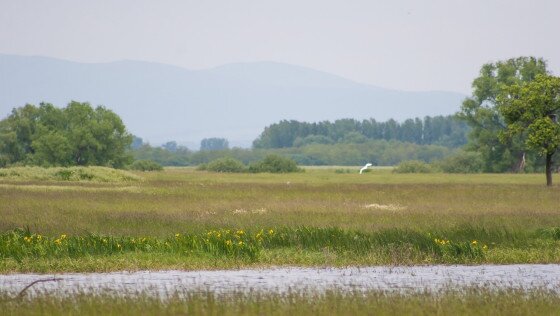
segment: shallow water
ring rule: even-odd
[[[106,292],[120,294],[146,293],[163,297],[170,294],[193,292],[213,292],[217,294],[240,293],[252,293],[323,292],[330,289],[336,289],[340,291],[369,291],[412,292],[423,291],[436,292],[449,289],[482,286],[494,289],[518,289],[523,290],[544,289],[560,293],[560,265],[502,265],[450,266],[446,265],[399,267],[308,268],[290,267],[259,269],[203,271],[150,271],[99,273],[27,274],[0,275],[0,288],[2,292],[16,295],[27,285],[36,280],[55,277],[63,280],[52,282],[37,283],[26,292],[31,295],[40,293],[61,294]]]

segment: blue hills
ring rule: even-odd
[[[451,114],[457,111],[465,95],[459,93],[440,91],[414,92],[386,89],[356,82],[331,74],[299,66],[273,62],[236,63],[203,70],[193,70],[162,64],[137,61],[121,61],[106,63],[81,63],[45,57],[5,55],[0,54],[0,117],[8,116],[12,108],[21,106],[27,103],[36,104],[44,101],[60,106],[66,105],[70,100],[87,101],[94,105],[103,105],[120,115],[131,132],[153,143],[175,140],[190,147],[196,147],[201,139],[207,137],[227,137],[232,145],[249,146],[252,140],[258,136],[265,126],[283,119],[294,119],[304,121],[334,120],[339,118],[374,119],[384,121],[391,118],[401,121],[408,118]]]

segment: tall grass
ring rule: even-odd
[[[528,292],[512,290],[495,291],[490,288],[468,288],[460,290],[451,290],[439,294],[427,293],[403,294],[372,291],[365,293],[347,293],[335,290],[329,291],[323,294],[305,293],[293,293],[277,294],[255,293],[248,295],[240,293],[225,296],[212,293],[185,293],[178,291],[168,299],[142,294],[117,296],[110,293],[82,294],[63,297],[44,294],[29,299],[15,300],[0,292],[0,309],[4,315],[185,315],[373,315],[532,315],[557,315],[560,304],[560,295],[544,290]]]
[[[363,256],[375,251],[382,251],[392,249],[405,249],[425,258],[430,258],[434,261],[446,263],[483,261],[489,245],[473,236],[455,240],[437,236],[442,234],[422,233],[394,229],[368,233],[337,228],[302,227],[293,228],[286,227],[275,229],[246,230],[238,229],[229,229],[211,230],[204,233],[177,233],[166,238],[144,237],[115,237],[91,234],[80,236],[69,236],[65,234],[55,237],[49,237],[33,233],[28,230],[18,229],[0,234],[0,259],[14,259],[19,262],[26,258],[78,258],[86,256],[108,256],[126,253],[164,253],[186,256],[204,253],[217,257],[232,257],[258,262],[262,250],[286,248],[314,251],[330,251],[341,254],[349,253],[354,256]]]

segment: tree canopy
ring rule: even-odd
[[[479,77],[475,78],[472,84],[473,91],[472,96],[464,101],[458,116],[469,124],[471,128],[468,150],[480,152],[484,162],[484,171],[491,172],[520,171],[527,155],[533,158],[535,152],[528,152],[524,144],[523,135],[519,134],[507,139],[507,143],[499,140],[499,134],[507,128],[504,119],[497,106],[496,102],[500,92],[510,86],[530,82],[540,75],[548,74],[546,62],[542,58],[528,57],[519,57],[493,63],[489,63],[482,66]],[[539,162],[535,159],[529,159],[528,163],[535,164]]]
[[[522,137],[526,148],[531,149],[546,157],[546,167],[547,185],[552,185],[552,157],[560,146],[560,127],[557,120],[560,109],[560,78],[544,75],[537,75],[533,81],[524,83],[517,83],[503,88],[497,97],[496,101],[498,109],[505,119],[506,127],[499,135],[501,142],[508,143],[513,137]]]
[[[0,165],[21,164],[27,164],[49,166],[95,165],[117,167],[122,167],[131,161],[131,156],[127,153],[132,141],[132,137],[127,131],[120,117],[110,110],[100,106],[92,108],[89,103],[83,103],[72,101],[64,108],[58,108],[48,103],[41,103],[39,107],[29,104],[19,108],[15,108],[9,116],[0,122]]]

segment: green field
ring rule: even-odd
[[[558,186],[546,188],[542,174],[394,174],[388,169],[380,169],[364,174],[335,172],[339,167],[308,169],[304,173],[286,174],[223,174],[203,172],[188,168],[169,168],[162,172],[138,173],[126,180],[98,181],[94,178],[57,180],[36,179],[27,175],[0,178],[0,272],[97,271],[150,269],[205,269],[279,265],[322,266],[457,263],[560,263],[560,195]]]

